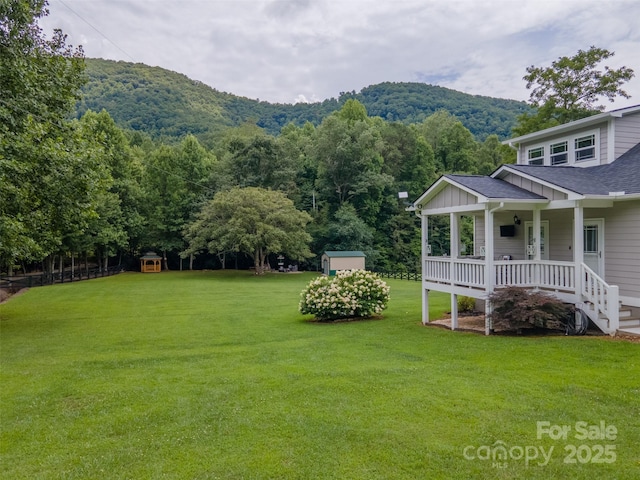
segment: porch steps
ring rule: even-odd
[[[632,308],[624,305],[620,304],[619,315],[619,321],[618,332],[640,335],[640,316],[634,316]],[[594,314],[595,306],[590,302],[585,302],[583,305],[586,311],[589,313],[592,320],[600,329],[606,332],[609,327],[609,321],[607,317],[601,314],[594,318]]]
[[[618,332],[637,335],[640,335],[640,317],[632,316],[632,309],[624,306],[621,306],[619,313],[619,325]]]

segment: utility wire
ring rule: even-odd
[[[146,168],[150,168],[165,174],[181,179],[182,181],[215,193],[216,190],[205,184],[197,182],[186,178],[175,172],[170,172],[159,167],[151,162],[144,162]],[[97,28],[70,7],[62,0],[57,0],[63,5],[108,41],[112,44],[133,61],[135,61],[132,56],[110,39]],[[14,110],[21,111],[23,114],[30,115],[34,118],[44,122],[48,120],[34,112],[29,111],[18,105],[14,105],[0,97],[0,103],[10,110]]]
[[[67,4],[62,0],[58,0],[58,1],[94,30],[105,39],[119,50],[125,55],[133,62],[135,62],[134,58],[127,52],[117,44],[108,37],[90,22],[74,10]]]

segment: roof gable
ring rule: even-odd
[[[489,199],[507,199],[530,200],[536,200],[545,199],[545,197],[521,188],[500,179],[484,176],[447,175],[451,177],[461,184],[480,195]]]
[[[505,199],[535,201],[547,199],[542,196],[509,183],[503,180],[486,176],[445,174],[441,177],[414,202],[417,208],[438,208],[481,203],[486,203],[492,200],[500,200]],[[451,194],[445,199],[438,197],[458,189],[462,193],[454,198]],[[427,205],[434,202],[438,203],[427,207]]]

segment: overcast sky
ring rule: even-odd
[[[49,0],[50,15],[40,22],[46,33],[61,27],[72,45],[83,45],[86,56],[143,63],[179,72],[221,91],[272,102],[319,101],[385,81],[430,83],[472,94],[528,101],[529,93],[522,78],[528,65],[548,66],[560,56],[571,56],[594,45],[617,53],[604,64],[614,68],[624,65],[635,69],[636,77],[625,86],[632,99],[620,99],[614,104],[604,101],[607,109],[640,104],[640,0],[154,0]]]

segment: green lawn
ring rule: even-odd
[[[0,479],[156,479],[264,479],[571,478],[637,478],[640,473],[640,345],[601,337],[504,337],[454,332],[420,325],[420,290],[418,282],[390,280],[391,302],[382,320],[328,324],[313,323],[296,311],[299,295],[311,274],[253,276],[246,272],[213,272],[145,274],[130,273],[78,283],[36,288],[0,306],[0,406],[1,412]],[[586,422],[595,437],[601,421],[618,431],[607,438],[581,439],[575,423]],[[566,440],[537,435],[537,422],[547,421],[552,429],[570,427]],[[430,295],[434,316],[448,308],[448,296]],[[508,460],[484,460],[488,450],[506,446]],[[545,465],[540,448],[551,457]]]

